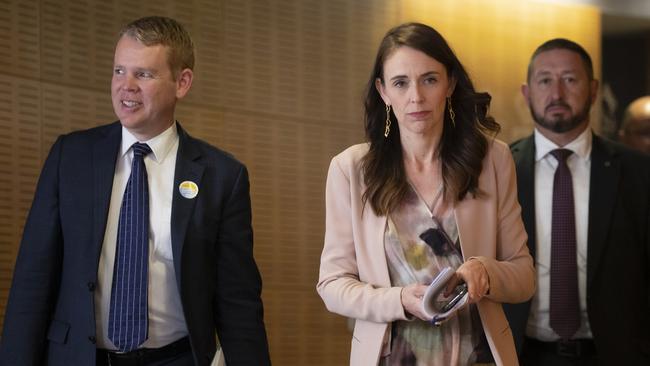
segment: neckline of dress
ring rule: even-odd
[[[413,183],[408,179],[407,181],[409,185],[422,205],[424,206],[431,217],[436,217],[433,213],[436,207],[441,201],[442,194],[443,190],[443,185],[444,184],[440,183],[437,189],[430,207],[426,201],[421,195]]]

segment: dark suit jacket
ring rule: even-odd
[[[42,170],[33,203],[25,227],[5,316],[0,356],[0,365],[95,365],[95,339],[94,294],[98,265],[106,224],[116,160],[121,140],[121,124],[115,123],[62,136],[54,144]],[[174,267],[194,357],[197,365],[209,365],[215,353],[217,332],[228,365],[264,365],[270,363],[261,302],[261,279],[253,258],[250,197],[248,175],[245,167],[228,154],[188,135],[179,125],[179,143],[174,180],[174,192],[171,214],[171,232]],[[194,199],[183,198],[176,187],[185,180],[196,182],[200,191]]]
[[[594,135],[591,156],[588,233],[587,276],[587,308],[589,320],[600,364],[607,365],[627,365],[650,364],[650,307],[649,303],[650,257],[650,157]],[[510,145],[516,165],[519,197],[522,208],[522,217],[529,236],[528,244],[532,255],[536,255],[536,241],[534,194],[535,148],[533,135]],[[509,320],[518,350],[522,347],[530,306],[528,302],[516,305],[504,304],[504,309]]]

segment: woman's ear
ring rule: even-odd
[[[456,86],[456,78],[452,78],[454,77],[450,78],[450,81],[448,90],[447,97],[451,97],[452,96]]]
[[[391,105],[390,100],[390,98],[386,95],[385,90],[385,86],[382,81],[381,78],[376,78],[375,81],[375,86],[381,97],[386,105]]]

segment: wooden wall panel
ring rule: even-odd
[[[39,36],[40,32],[39,21],[39,15],[40,11],[39,2],[35,1],[26,1],[2,0],[0,3],[0,35],[4,35],[0,38],[0,65],[3,74],[15,75],[30,79],[34,79],[38,77],[40,70],[40,47]]]
[[[86,129],[113,121],[116,119],[112,111],[110,94],[107,87],[105,91],[85,90],[78,87],[42,82],[41,87],[41,119],[40,123],[42,138],[42,158],[45,159],[51,146],[59,135],[76,130]]]

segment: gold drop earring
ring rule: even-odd
[[[384,137],[386,138],[389,136],[391,123],[390,117],[391,107],[390,105],[386,104],[386,115],[385,128]]]
[[[455,127],[455,113],[453,110],[451,102],[451,97],[447,97],[447,105],[449,112],[450,117],[452,124],[453,127]]]

